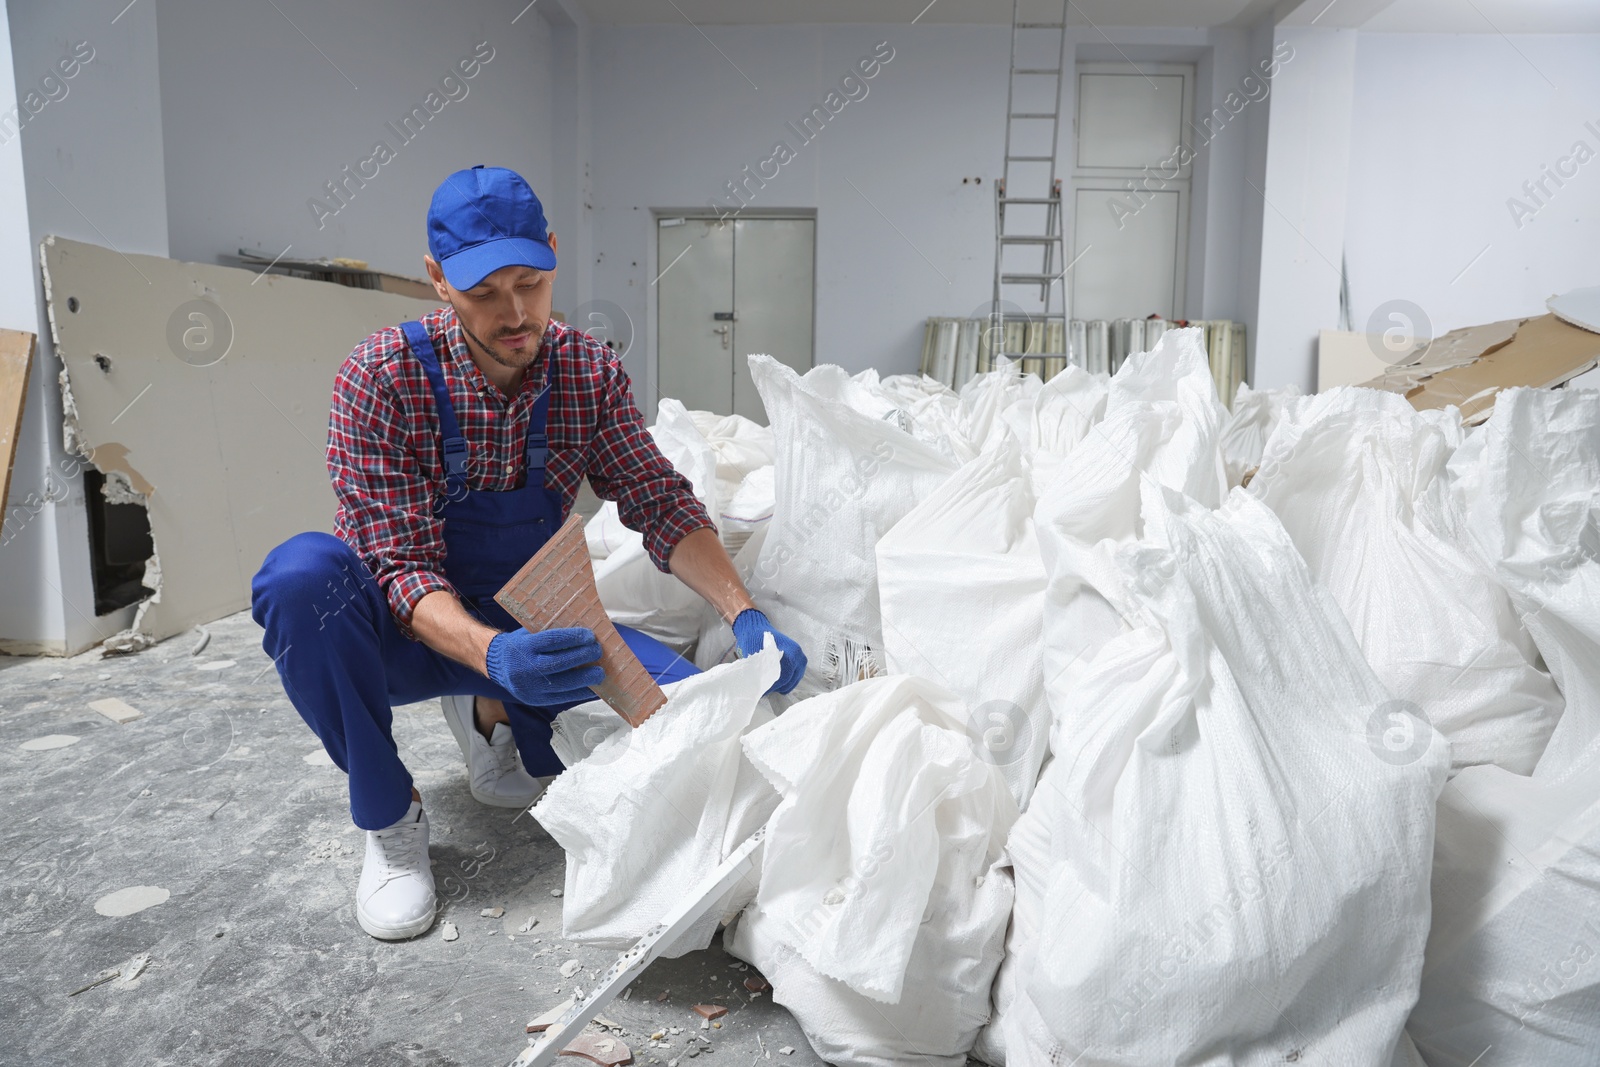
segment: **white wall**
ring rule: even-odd
[[[643,406],[654,408],[652,324],[656,263],[652,209],[702,209],[714,198],[732,206],[724,184],[769,157],[780,138],[796,150],[796,158],[753,196],[750,208],[812,208],[817,214],[816,358],[855,371],[871,366],[889,374],[916,370],[926,316],[969,314],[991,299],[993,261],[993,185],[1002,151],[1010,27],[964,25],[706,27],[714,46],[688,25],[591,29],[594,298],[616,301],[631,319],[636,337],[627,361]],[[1238,181],[1249,143],[1244,126],[1226,131],[1199,161],[1190,314],[1235,317],[1241,298],[1236,276],[1244,201]],[[1252,57],[1243,31],[1106,29],[1124,53],[1137,60],[1196,61],[1207,108],[1236,87]],[[880,41],[888,41],[895,55],[870,82],[867,97],[847,104],[815,140],[805,144],[789,129]],[[1066,177],[1072,156],[1073,79],[1064,88],[1059,175]],[[1077,27],[1069,33],[1068,58],[1102,58],[1103,37]],[[983,176],[983,184],[961,184],[966,176]]]
[[[1354,328],[1362,329],[1374,309],[1393,298],[1413,301],[1428,317],[1436,334],[1451,328],[1543,312],[1545,297],[1600,280],[1600,35],[1538,36],[1367,34],[1362,34],[1357,49],[1346,236]],[[1521,186],[1570,153],[1581,140],[1595,156],[1560,188],[1547,180],[1546,206],[1538,207]],[[1519,225],[1506,204],[1513,197],[1537,209]]]
[[[26,292],[36,303],[31,327],[40,331],[40,352],[33,368],[10,500],[48,500],[36,513],[10,528],[16,535],[0,548],[0,647],[13,651],[77,651],[124,627],[132,611],[95,618],[90,580],[87,521],[81,476],[65,478],[59,370],[48,335],[38,263],[38,245],[45,235],[55,234],[135,252],[162,255],[168,253],[154,5],[136,4],[113,23],[102,5],[80,0],[53,2],[10,4],[11,59],[15,78],[6,82],[6,96],[33,91],[78,42],[89,42],[94,55],[23,128],[19,137],[25,174],[28,246],[24,260],[13,261],[18,225],[14,215],[8,222],[13,244],[0,250],[9,272],[27,274]],[[25,324],[27,313],[12,309]]]
[[[205,0],[160,0],[161,86],[172,257],[209,263],[244,246],[275,256],[292,244],[292,257],[343,256],[363,259],[380,269],[421,276],[426,245],[425,217],[432,192],[448,173],[480,163],[505,166],[521,172],[546,200],[555,183],[555,159],[566,150],[554,137],[553,100],[569,89],[553,80],[551,29],[536,6],[512,24],[522,5],[470,0],[443,5],[407,0],[382,6],[285,0],[272,4],[219,4]],[[369,157],[382,139],[396,154],[339,206],[323,188]],[[440,83],[485,40],[495,53],[451,100]],[[432,91],[446,101],[408,144],[390,130]],[[551,226],[558,234],[572,223],[547,203]],[[338,212],[320,219],[307,204],[314,197]]]
[[[1297,27],[1277,29],[1274,49],[1282,48],[1286,61],[1275,79],[1268,122],[1265,180],[1262,190],[1260,278],[1255,327],[1253,385],[1266,389],[1291,384],[1312,392],[1315,382],[1315,345],[1319,329],[1337,326],[1341,280],[1340,260],[1345,229],[1345,205],[1351,154],[1351,106],[1355,77],[1356,31]]]

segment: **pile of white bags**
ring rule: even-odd
[[[1562,698],[1548,674],[1537,666],[1538,654],[1506,593],[1490,572],[1435,531],[1449,528],[1443,474],[1462,428],[1454,411],[1420,414],[1400,395],[1363,388],[1340,388],[1288,404],[1248,489],[1276,512],[1317,580],[1332,593],[1353,628],[1365,656],[1391,694],[1433,724],[1450,741],[1454,768],[1492,762],[1523,775],[1532,771],[1562,711]]]
[[[774,1000],[790,1008],[819,1056],[837,1065],[933,1064],[960,1067],[989,1011],[989,988],[998,965],[1012,895],[1009,877],[996,865],[1017,808],[996,768],[977,754],[966,734],[967,709],[948,690],[916,677],[902,675],[863,681],[801,702],[743,740],[749,757],[784,798],[770,821],[758,896],[725,940],[731,952],[757,966],[772,983]]]
[[[1421,995],[1408,1029],[1430,1067],[1486,1062],[1551,1065],[1593,1064],[1600,1046],[1600,391],[1541,391],[1517,389],[1498,396],[1494,413],[1453,459],[1463,547],[1478,553],[1506,586],[1566,699],[1566,710],[1532,776],[1515,775],[1497,766],[1469,767],[1454,778],[1440,800],[1433,892],[1434,912]]]
[[[760,876],[724,901],[728,950],[760,967],[822,1058],[839,1065],[960,1064],[969,1052],[997,1066],[1348,1063],[1395,1067],[1590,1063],[1600,1043],[1600,802],[1600,392],[1508,391],[1485,427],[1466,432],[1453,411],[1418,414],[1400,397],[1353,388],[1313,397],[1241,388],[1231,414],[1218,402],[1198,330],[1173,330],[1109,379],[1070,368],[1045,384],[1008,366],[976,377],[958,394],[928,379],[820,367],[802,376],[763,356],[750,362],[773,426],[768,436],[663,402],[656,436],[708,504],[758,605],[807,651],[811,668],[793,698],[760,698],[777,672],[765,654],[736,664],[731,632],[715,615],[614,565],[602,594],[614,616],[687,647],[714,672],[672,688],[666,724],[630,733],[600,704],[563,714],[556,743],[570,767],[535,810],[568,851],[567,932],[613,945],[639,935],[763,820],[769,835]],[[597,570],[631,548],[604,512],[588,528]],[[688,820],[661,812],[648,791],[669,791]],[[710,918],[683,949],[712,936]]]

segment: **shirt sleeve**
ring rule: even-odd
[[[622,524],[643,534],[644,547],[659,571],[669,571],[668,559],[681,538],[701,527],[716,528],[693,490],[691,482],[666,459],[646,429],[633,397],[628,377],[618,360],[613,357],[599,362],[602,375],[596,433],[592,439],[586,473],[597,496],[617,503]]]
[[[340,506],[338,528],[381,587],[400,631],[415,641],[411,626],[414,606],[424,595],[439,589],[453,589],[442,573],[445,554],[442,522],[431,513],[432,492],[415,454],[407,445],[410,424],[396,396],[361,359],[348,359],[336,378],[331,408],[327,460],[332,485]]]

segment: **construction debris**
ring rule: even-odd
[[[697,1004],[693,1006],[693,1010],[705,1020],[713,1020],[728,1014],[728,1008],[719,1005]]]
[[[1007,368],[978,376],[958,395],[932,382],[820,367],[803,377],[758,356],[751,371],[772,420],[774,513],[738,550],[756,605],[808,651],[810,669],[794,695],[762,699],[778,717],[724,719],[731,643],[720,619],[703,619],[692,655],[706,672],[698,698],[672,699],[655,717],[667,728],[738,740],[723,782],[764,782],[782,799],[764,823],[776,846],[721,910],[727,949],[758,967],[824,1061],[844,1066],[908,1059],[956,1067],[971,1053],[993,1063],[1068,1060],[1116,1047],[1127,1062],[1189,1062],[1225,1040],[1240,1058],[1283,1059],[1315,1046],[1343,1062],[1381,1062],[1414,1043],[1430,1061],[1467,1062],[1491,1045],[1513,1062],[1553,1062],[1600,1041],[1599,1014],[1559,1008],[1600,992],[1594,977],[1540,978],[1579,916],[1600,908],[1593,819],[1600,762],[1600,393],[1506,388],[1506,376],[1448,401],[1470,374],[1514,373],[1507,351],[1531,345],[1518,364],[1554,381],[1583,365],[1600,339],[1547,317],[1438,340],[1394,378],[1410,405],[1351,387],[1312,397],[1244,389],[1226,411],[1197,333],[1174,329],[1107,379],[1069,366],[1045,383]],[[556,835],[569,850],[568,924],[601,944],[647,930],[653,919],[601,896],[601,886],[683,894],[682,876],[661,883],[637,856],[718,855],[734,836],[704,822],[702,799],[672,826],[607,814]],[[539,806],[558,828],[591,808],[559,783],[616,783],[659,764],[692,777],[657,737],[638,729],[628,745],[567,745],[571,766]],[[704,467],[701,422],[670,411],[661,438]],[[588,542],[596,560],[617,549],[602,514]],[[556,722],[557,739],[594,723],[577,708]],[[649,619],[636,583],[619,609]],[[660,622],[684,635],[676,603],[662,602]],[[1288,990],[1268,1006],[1260,989]]]
[[[142,717],[142,712],[128,704],[119,698],[112,697],[95,700],[88,703],[88,707],[104,716],[116,724],[125,724]]]

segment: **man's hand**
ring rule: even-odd
[[[777,630],[759,609],[750,608],[741,612],[733,621],[732,628],[741,656],[750,656],[764,648],[764,634],[772,634],[778,649],[782,654],[782,664],[780,676],[772,689],[785,695],[793,690],[805,674],[807,663],[806,657],[797,642]]]
[[[582,627],[548,629],[534,633],[521,630],[497,634],[489,643],[485,661],[487,676],[509,692],[518,702],[537,707],[548,707],[585,701],[595,698],[591,688],[604,682],[604,674],[598,662],[601,657],[601,648],[592,631]]]

